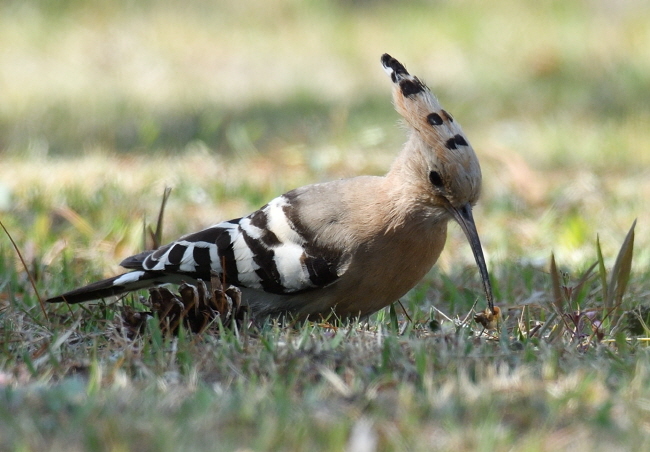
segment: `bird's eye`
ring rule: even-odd
[[[431,171],[429,174],[429,179],[433,186],[438,187],[442,187],[443,183],[442,179],[440,175],[437,171]]]

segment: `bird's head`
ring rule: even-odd
[[[423,189],[417,191],[422,194],[425,203],[437,211],[443,211],[457,221],[467,236],[481,274],[489,307],[493,309],[493,296],[480,241],[472,214],[472,208],[480,197],[482,176],[478,160],[474,151],[459,125],[448,112],[444,110],[425,84],[416,77],[411,75],[401,63],[386,53],[381,58],[382,65],[393,81],[393,97],[395,108],[404,118],[410,129],[410,138],[406,145],[409,152],[402,164],[407,166],[412,177],[416,178],[415,184]]]

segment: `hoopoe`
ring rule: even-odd
[[[455,219],[466,234],[480,272],[489,308],[493,310],[493,298],[485,261],[472,213],[481,191],[481,171],[476,155],[457,122],[443,109],[424,83],[408,73],[402,63],[384,53],[381,63],[393,82],[393,103],[409,127],[408,139],[386,176],[364,176],[305,186],[281,195],[248,216],[219,223],[183,237],[154,251],[146,251],[127,258],[119,265],[132,271],[82,287],[47,300],[51,302],[79,303],[158,285],[193,279],[210,280],[211,271],[216,271],[228,284],[240,287],[243,302],[255,318],[288,314],[299,318],[335,315],[341,317],[366,316],[396,301],[417,284],[436,262],[445,244],[448,220]]]

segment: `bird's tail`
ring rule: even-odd
[[[45,300],[50,303],[55,303],[66,302],[72,304],[118,295],[128,292],[166,283],[169,283],[168,278],[162,280],[163,273],[156,271],[134,271],[117,276],[102,280]]]

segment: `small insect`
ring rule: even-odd
[[[474,316],[474,320],[488,330],[494,330],[498,328],[498,325],[501,319],[501,314],[499,306],[494,306],[493,309],[487,308],[485,310],[478,313]]]

